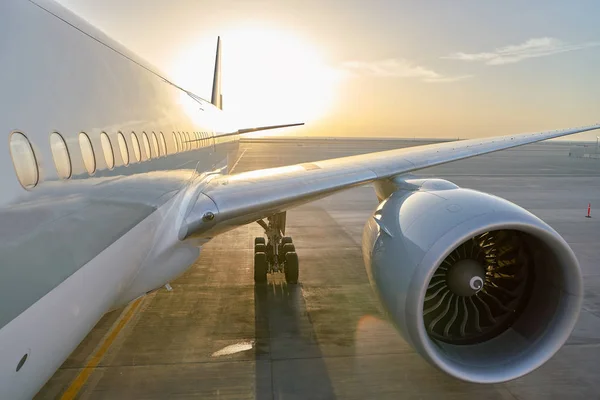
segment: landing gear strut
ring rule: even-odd
[[[267,222],[258,219],[257,223],[263,227],[267,236],[267,240],[263,237],[256,237],[254,244],[254,277],[255,283],[264,283],[267,279],[267,273],[284,272],[285,277],[287,284],[294,284],[298,283],[299,269],[298,257],[291,237],[283,236],[285,232],[286,213],[282,212],[274,215],[267,218]]]

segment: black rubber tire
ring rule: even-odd
[[[287,243],[292,243],[292,238],[288,236],[284,236],[282,239],[281,244],[282,246],[286,244]]]
[[[256,244],[254,249],[255,253],[265,253],[267,252],[267,248],[265,244]]]
[[[294,244],[290,243],[284,243],[281,249],[281,259],[285,261],[285,257],[288,252],[295,252],[295,248]]]
[[[254,279],[255,283],[265,283],[267,280],[267,255],[263,252],[259,252],[254,254]]]
[[[298,258],[297,253],[292,251],[285,254],[285,259],[286,261],[284,270],[286,282],[289,284],[297,284],[299,276],[299,262]]]
[[[264,237],[255,237],[254,241],[255,247],[258,244],[266,244],[266,241]]]

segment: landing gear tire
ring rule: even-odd
[[[285,257],[288,252],[295,252],[295,248],[294,244],[290,243],[284,243],[282,247],[280,252],[280,256],[282,261],[285,261],[286,259]]]
[[[254,283],[265,283],[267,280],[267,255],[263,252],[257,252],[254,256]]]
[[[267,246],[264,244],[259,244],[261,243],[257,244],[256,244],[254,249],[255,253],[266,253],[267,251]]]
[[[254,241],[255,247],[258,244],[266,244],[265,238],[263,237],[255,237]]]
[[[292,238],[288,236],[283,236],[281,242],[281,246],[285,245],[287,243],[292,243]]]
[[[297,254],[295,251],[290,251],[285,254],[285,268],[284,270],[286,282],[289,284],[297,284],[299,275],[299,262]]]

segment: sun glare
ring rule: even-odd
[[[324,116],[332,106],[339,77],[334,69],[327,67],[316,48],[285,32],[247,28],[236,30],[229,30],[222,35],[222,78],[223,108],[239,128],[298,122],[310,123]],[[201,90],[198,94],[209,99],[216,37],[210,46],[205,39],[185,51],[173,69],[175,79],[193,90]]]

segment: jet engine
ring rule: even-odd
[[[508,201],[495,196],[459,187],[450,182],[438,179],[420,180],[397,180],[376,183],[376,191],[380,198],[389,194],[380,204],[364,227],[362,248],[366,267],[371,283],[395,326],[407,342],[428,361],[450,375],[465,381],[481,383],[497,383],[517,378],[534,370],[553,356],[568,338],[577,320],[583,296],[580,268],[573,252],[561,236],[536,216]]]

